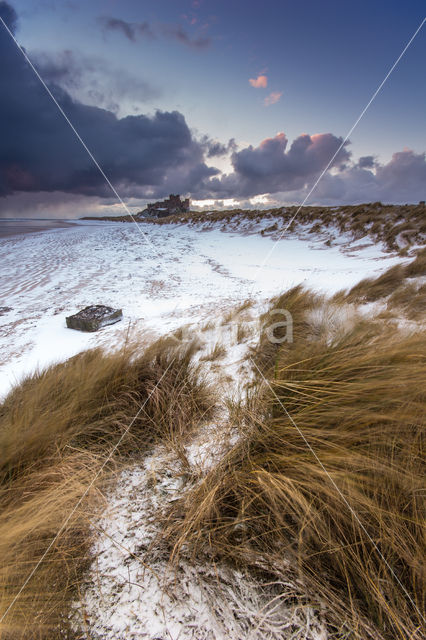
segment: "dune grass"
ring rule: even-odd
[[[420,321],[425,318],[426,310],[426,284],[421,284],[418,286],[409,281],[405,281],[401,286],[397,288],[389,298],[387,304],[388,311],[393,312],[397,310],[400,315],[404,314],[409,320]]]
[[[426,246],[418,251],[415,259],[405,266],[405,277],[410,278],[417,277],[426,275]]]
[[[168,340],[160,340],[142,353],[128,346],[112,354],[107,354],[98,349],[84,353],[29,378],[12,391],[0,407],[0,449],[2,453],[0,471],[0,617],[0,637],[10,639],[43,639],[73,637],[65,616],[71,598],[78,598],[78,584],[89,560],[90,532],[89,522],[100,506],[103,484],[114,471],[141,455],[160,438],[174,446],[212,406],[212,393],[191,363],[193,346],[178,350]],[[20,594],[21,587],[35,567],[36,572]],[[59,530],[60,534],[47,555],[42,557]]]
[[[201,361],[206,362],[213,362],[222,359],[226,354],[226,348],[221,342],[216,342],[212,347],[208,353],[200,358]]]
[[[347,302],[372,302],[388,296],[395,293],[398,288],[408,286],[406,280],[414,278],[421,277],[426,275],[426,247],[417,252],[416,257],[407,264],[403,265],[399,264],[391,267],[376,278],[365,278],[358,283],[348,292],[339,292],[335,295],[335,299],[345,300]]]
[[[426,231],[426,207],[424,203],[400,205],[384,204],[379,202],[354,205],[347,205],[339,207],[309,206],[290,206],[259,210],[246,210],[238,208],[225,210],[203,211],[192,211],[182,214],[175,214],[162,218],[140,218],[139,223],[162,225],[167,224],[199,224],[209,226],[216,223],[224,231],[237,227],[243,221],[249,225],[256,224],[264,220],[270,220],[272,224],[258,231],[261,235],[273,234],[279,236],[285,227],[287,236],[303,226],[310,226],[310,233],[322,234],[326,244],[330,244],[333,234],[349,233],[355,238],[368,237],[376,243],[383,243],[388,250],[402,252],[411,246],[423,244]],[[131,216],[105,216],[97,219],[128,222],[135,222]],[[297,218],[287,227],[297,212]],[[91,216],[83,219],[93,219]]]
[[[421,640],[424,628],[424,501],[424,472],[423,445],[426,372],[424,353],[425,333],[401,334],[395,327],[360,319],[346,330],[337,332],[333,340],[306,320],[315,296],[296,287],[272,305],[291,304],[296,318],[295,342],[271,348],[261,339],[255,362],[259,363],[257,387],[252,390],[249,403],[234,408],[232,419],[239,424],[240,439],[225,458],[170,513],[169,536],[177,555],[182,545],[228,561],[283,583],[293,570],[314,602],[321,603],[331,638]]]
[[[252,350],[251,357],[261,370],[274,366],[276,355],[279,350],[280,340],[284,340],[284,344],[291,344],[295,341],[305,340],[308,333],[312,332],[312,326],[307,319],[308,313],[317,307],[324,298],[320,295],[308,290],[302,285],[297,285],[272,299],[268,309],[260,318],[260,335],[258,343]],[[289,316],[281,314],[284,309],[291,317],[291,324],[288,321]]]
[[[330,638],[345,640],[422,639],[424,603],[423,525],[424,459],[423,443],[426,378],[425,332],[401,333],[394,324],[355,316],[348,322],[345,313],[351,306],[344,294],[330,302],[299,285],[272,300],[269,310],[261,316],[259,342],[251,353],[256,379],[243,399],[228,402],[230,429],[239,435],[235,445],[172,505],[163,531],[173,558],[181,551],[226,562],[261,583],[280,585],[295,585],[295,608],[314,605],[326,622]],[[90,561],[91,527],[102,507],[104,486],[122,469],[161,441],[179,453],[191,434],[221,404],[203,378],[203,361],[195,367],[192,357],[200,345],[195,343],[179,348],[173,336],[142,350],[130,345],[114,353],[92,350],[30,377],[13,390],[0,407],[0,619],[0,637],[9,640],[76,638],[66,619],[71,601],[79,600],[79,586]],[[425,266],[421,255],[403,268],[403,278],[388,301],[400,308],[409,303],[416,277]],[[292,315],[292,341],[271,344],[269,328],[283,319],[274,312],[285,309]],[[387,293],[394,278],[393,271],[378,283]],[[275,326],[273,337],[286,336],[287,326]],[[220,344],[215,344],[210,361],[223,356]],[[21,586],[35,567],[36,571],[20,594]]]

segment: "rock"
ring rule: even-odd
[[[102,305],[93,305],[85,308],[73,315],[66,317],[66,323],[68,328],[79,330],[81,331],[94,332],[107,325],[114,324],[122,319],[122,309],[114,309],[110,307]]]

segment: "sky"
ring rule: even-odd
[[[309,0],[90,0],[0,0],[0,15],[31,60],[121,198],[132,212],[173,192],[188,196],[201,208],[226,206],[263,207],[303,203],[331,205],[371,201],[403,203],[426,199],[426,29],[424,25],[344,145],[347,134],[426,15],[423,1],[360,0],[356,3]],[[0,22],[0,216],[69,217],[123,213],[123,207],[6,30]],[[310,195],[311,189],[333,158],[329,168]]]

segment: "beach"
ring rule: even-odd
[[[51,219],[14,218],[0,218],[0,238],[18,235],[58,229],[68,228],[73,225],[73,221],[69,220]]]
[[[280,239],[266,265],[263,259],[275,244],[271,239],[258,234],[248,235],[221,231],[219,225],[201,233],[197,228],[169,224],[160,226],[77,221],[36,233],[23,232],[0,239],[0,308],[9,310],[0,314],[0,395],[4,396],[22,377],[53,362],[62,361],[86,349],[102,344],[119,345],[129,330],[145,339],[163,335],[189,323],[196,329],[201,323],[215,318],[229,307],[252,297],[260,301],[301,283],[318,291],[330,294],[355,284],[363,277],[376,275],[402,260],[372,243],[357,243],[343,235],[335,246],[329,247],[307,229],[297,237]],[[66,329],[65,317],[91,304],[103,304],[123,310],[123,320],[95,334]]]

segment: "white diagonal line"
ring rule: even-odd
[[[173,358],[152,390],[120,437],[116,444],[112,448],[110,452],[81,496],[59,529],[39,560],[29,574],[0,619],[0,623],[2,622],[19,597],[22,592],[37,570],[74,514],[105,467],[138,417],[151,397],[174,362],[176,358]]]
[[[282,231],[260,266],[255,277],[255,281],[274,251],[276,246],[292,223],[298,215],[301,209],[318,185],[331,166],[337,156],[340,152],[359,123],[373,102],[395,69],[410,46],[426,22],[426,18],[424,18],[403,49],[400,54],[391,67],[352,126],[348,132],[337,150],[333,155],[325,168],[321,173],[298,208],[295,213]]]
[[[392,568],[384,556],[355,511],[326,468],[300,428],[296,423],[273,389],[270,383],[265,377],[262,372],[252,358],[249,358],[257,370],[263,380],[269,388],[292,424],[295,428],[317,462],[330,481],[333,486],[342,499],[354,518],[373,546],[375,550],[393,577],[400,586],[416,611],[424,622],[426,622],[425,618],[420,611],[409,593]]]
[[[128,215],[136,225],[143,238],[158,257],[161,258],[155,246],[150,240],[130,211],[125,203],[91,151],[88,147],[71,121],[61,106],[32,62],[25,50],[19,44],[14,35],[0,15],[0,20],[6,30],[23,56],[30,67],[33,71],[56,106],[93,162],[96,167]]]

